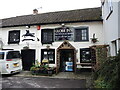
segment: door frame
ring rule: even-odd
[[[73,72],[76,72],[76,54],[77,52],[75,48],[74,48],[67,40],[63,42],[57,49],[57,56],[56,60],[57,58],[56,65],[56,73],[59,73],[60,67],[60,60],[61,62],[60,57],[60,51],[63,50],[73,50],[74,54],[73,67]]]
[[[74,49],[60,49],[60,68],[59,68],[61,72],[62,70],[60,69],[63,69],[63,62],[65,65],[65,61],[61,59],[64,59],[62,58],[64,53],[63,52],[67,51],[67,53],[71,53],[72,54],[71,58],[72,56],[72,61],[70,62],[73,62],[73,67],[72,65],[73,71],[68,71],[64,70],[63,73],[64,71],[67,72],[74,72],[74,62],[75,64],[74,59]],[[67,55],[66,54],[66,56],[67,56]],[[65,70],[65,67],[64,68]]]
[[[34,57],[32,57],[32,62],[31,60],[32,64],[31,62],[31,68],[34,62],[35,65],[36,52],[36,49],[22,49],[21,51],[22,61],[22,65],[25,65],[25,61],[26,63],[27,61],[28,60],[24,61],[23,57],[24,58],[22,55],[22,51],[24,54],[24,51],[28,51],[29,52],[34,51]],[[26,66],[23,66],[23,70],[24,69],[28,71],[29,71],[28,68],[27,69],[25,68],[24,67],[27,67],[27,64]],[[34,59],[33,60],[33,58],[34,58]],[[23,64],[23,62],[24,62],[24,63]],[[30,67],[29,68],[30,70]]]

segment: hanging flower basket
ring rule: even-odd
[[[97,38],[91,38],[91,41],[94,43],[98,42]]]
[[[92,37],[91,40],[94,44],[95,43],[99,41],[97,39],[99,38],[95,38],[95,32],[93,35],[93,39]]]

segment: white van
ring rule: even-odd
[[[14,50],[0,50],[0,70],[1,74],[11,74],[22,71],[22,62],[20,56],[21,58],[20,53],[21,52]]]

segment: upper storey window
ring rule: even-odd
[[[89,41],[88,32],[88,28],[87,27],[83,28],[85,27],[81,28],[75,28],[75,32],[74,36],[75,36],[74,40],[78,42],[79,41]]]
[[[55,29],[42,29],[41,38],[42,45],[43,44],[53,44],[51,43],[55,40],[52,39],[54,39],[53,34],[53,30]]]

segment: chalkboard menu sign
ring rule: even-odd
[[[67,40],[71,40],[69,41],[73,40],[73,32],[72,28],[66,27],[61,27],[59,28],[55,28],[55,41],[60,41]]]

